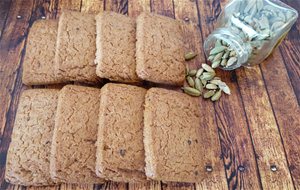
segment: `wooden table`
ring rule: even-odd
[[[201,126],[207,138],[203,140],[203,146],[207,146],[207,151],[203,156],[206,164],[203,168],[204,180],[197,184],[150,182],[146,184],[131,184],[108,182],[103,185],[92,185],[78,186],[65,184],[46,189],[146,189],[253,189],[300,189],[300,69],[300,21],[299,19],[287,38],[268,60],[261,64],[250,69],[242,68],[232,72],[218,71],[219,75],[228,83],[232,91],[232,96],[223,96],[220,101],[214,104],[208,101],[200,100],[202,108],[201,114],[203,121]],[[216,0],[0,0],[0,128],[0,169],[1,189],[42,189],[46,188],[28,188],[10,185],[4,181],[6,154],[8,148],[20,94],[25,89],[38,87],[27,87],[22,84],[21,78],[24,53],[28,31],[34,20],[42,18],[51,19],[58,18],[62,9],[70,9],[85,12],[96,13],[106,10],[116,11],[134,17],[142,11],[149,11],[183,20],[192,27],[196,24],[195,32],[186,34],[187,48],[196,51],[201,54],[197,59],[190,63],[190,67],[198,67],[205,59],[202,48],[203,40],[214,29],[214,25],[219,14],[226,1]],[[285,0],[284,1],[300,11],[300,0]],[[208,172],[204,169],[208,166],[212,166],[212,172]],[[43,89],[46,86],[38,86]]]

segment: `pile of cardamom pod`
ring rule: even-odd
[[[229,95],[230,95],[230,90],[228,86],[218,77],[216,77],[216,73],[213,68],[208,65],[204,63],[203,63],[201,68],[197,70],[190,70],[187,66],[186,71],[186,79],[188,86],[183,87],[182,90],[187,94],[191,96],[199,97],[203,95],[204,99],[212,99],[210,100],[215,101],[219,100],[223,92]],[[194,52],[190,52],[185,55],[185,60],[188,61],[196,57],[197,56]]]
[[[215,44],[215,46],[210,52],[210,56],[209,54],[208,60],[212,62],[211,66],[213,67],[211,68],[216,68],[220,66],[220,65],[226,68],[227,67],[229,67],[233,65],[237,62],[237,55],[235,51],[229,47],[229,46],[226,42],[221,40],[217,40]]]

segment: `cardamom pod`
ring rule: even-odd
[[[197,71],[198,70],[190,70],[188,75],[191,77],[194,77],[196,75]]]
[[[193,96],[197,97],[201,96],[201,92],[198,90],[194,88],[188,87],[184,87],[182,88],[185,93],[191,96]]]
[[[224,52],[221,52],[219,53],[214,57],[213,62],[221,60],[223,56]]]
[[[221,60],[216,60],[218,61],[214,61],[212,64],[212,68],[214,68],[214,69],[220,66]]]
[[[197,54],[193,52],[189,52],[184,55],[186,56],[184,56],[186,61],[188,61],[194,59],[197,55]]]
[[[222,91],[220,90],[216,92],[211,98],[212,101],[216,101],[219,100],[222,94]]]
[[[200,79],[208,81],[214,78],[215,77],[215,73],[208,72],[204,72],[201,76]]]
[[[201,94],[203,90],[203,86],[201,80],[198,78],[196,78],[195,81],[195,88],[201,92]]]
[[[201,68],[197,71],[196,76],[198,79],[202,74],[204,71],[204,70],[205,69]]]
[[[217,84],[220,89],[225,93],[229,95],[231,94],[230,88],[229,88],[225,82],[219,81],[218,84]]]
[[[227,64],[227,59],[222,59],[221,64],[220,62],[221,66],[225,67]]]
[[[228,48],[224,46],[219,46],[214,48],[210,51],[210,55],[212,55],[222,52],[226,49]]]
[[[214,84],[207,84],[205,87],[205,88],[210,90],[214,90],[218,88],[218,86]]]
[[[208,65],[206,64],[202,64],[202,68],[206,71],[211,73],[215,73],[214,69]]]
[[[237,55],[235,51],[231,51],[229,55],[231,57],[235,57]]]
[[[222,46],[221,40],[217,40],[215,43],[215,47],[220,46]]]
[[[209,83],[217,85],[219,85],[219,81],[220,83],[221,81],[222,80],[214,79],[210,81],[209,82]]]
[[[195,83],[192,77],[188,76],[186,77],[188,78],[186,78],[189,85],[189,86],[194,87],[195,85]]]
[[[189,68],[190,67],[186,66],[186,76],[190,75],[189,74]]]
[[[230,51],[225,51],[225,52],[222,58],[224,59],[228,59],[229,57]]]
[[[206,91],[208,92],[204,93],[203,97],[206,99],[207,99],[211,97],[215,94],[215,90],[209,90],[211,91]]]
[[[237,62],[237,58],[235,57],[231,57],[228,61],[226,67],[229,67],[233,65]]]
[[[209,61],[213,61],[213,60],[215,56],[216,55],[210,55],[208,58]]]
[[[200,79],[203,85],[205,86],[207,84],[207,80],[201,79],[201,76]]]

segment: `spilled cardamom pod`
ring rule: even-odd
[[[208,92],[204,93],[203,97],[206,99],[210,98],[215,94],[215,90],[209,90],[211,91],[206,91]]]
[[[195,58],[197,55],[195,52],[189,52],[184,55],[186,56],[184,56],[186,61],[189,61]]]
[[[197,97],[201,96],[201,92],[198,90],[194,88],[188,87],[184,87],[182,88],[185,93],[191,96],[193,96]]]
[[[201,92],[201,94],[203,90],[203,86],[201,80],[198,78],[196,78],[195,81],[195,88]]]
[[[190,70],[188,75],[191,77],[194,77],[196,75],[197,71],[198,70]]]
[[[202,68],[206,71],[211,73],[215,73],[214,69],[207,64],[202,64]]]
[[[188,76],[186,77],[188,78],[186,78],[189,85],[189,86],[194,87],[195,85],[195,83],[192,77]]]
[[[205,87],[205,88],[210,90],[214,90],[218,88],[218,86],[214,84],[207,84]]]
[[[211,98],[212,101],[216,101],[219,100],[222,94],[222,91],[220,90],[218,90]]]

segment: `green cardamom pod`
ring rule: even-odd
[[[205,86],[207,84],[207,80],[201,79],[201,76],[200,79],[203,85]]]
[[[229,67],[233,65],[237,62],[237,58],[235,57],[231,57],[228,61],[226,67]]]
[[[193,52],[189,52],[185,54],[185,60],[188,61],[194,59],[197,55],[197,54]]]
[[[222,94],[222,91],[220,90],[216,92],[211,98],[212,101],[216,101],[219,100]]]
[[[198,79],[202,74],[204,71],[204,70],[205,69],[201,68],[197,71],[196,76]]]
[[[210,90],[214,90],[218,88],[218,86],[214,84],[207,84],[205,87],[205,88]]]
[[[210,55],[212,55],[222,52],[228,48],[224,46],[219,46],[214,48],[210,51]]]
[[[224,52],[221,52],[217,54],[213,60],[213,62],[221,60],[223,56]]]
[[[214,73],[209,72],[205,72],[201,75],[200,79],[208,81],[214,78],[216,74]]]
[[[208,58],[209,61],[213,61],[213,60],[215,56],[216,55],[210,55]]]
[[[186,77],[188,78],[186,78],[189,85],[189,86],[194,87],[195,85],[195,83],[192,77],[188,76]]]
[[[196,75],[197,71],[198,70],[190,70],[188,75],[191,77],[194,77]]]
[[[220,46],[222,46],[222,44],[221,40],[217,40],[215,43],[215,47]]]
[[[204,93],[203,97],[206,99],[207,99],[211,97],[215,94],[215,90],[209,90],[211,91],[206,91],[208,92]]]
[[[201,94],[203,90],[203,86],[201,80],[198,78],[196,78],[195,81],[195,88],[201,92]]]
[[[211,73],[215,73],[214,69],[208,65],[206,64],[202,64],[202,68],[206,71]]]
[[[220,66],[221,60],[216,60],[218,61],[214,61],[212,64],[212,68],[214,68],[214,69]]]
[[[185,93],[191,96],[193,96],[197,97],[201,96],[201,92],[198,90],[194,88],[188,87],[184,87],[182,88]]]
[[[225,51],[225,52],[222,58],[224,59],[228,59],[229,57],[230,51]]]
[[[221,66],[225,67],[227,64],[227,59],[222,59],[221,64],[220,62]]]
[[[231,57],[235,57],[237,55],[235,51],[231,51],[229,55]]]

